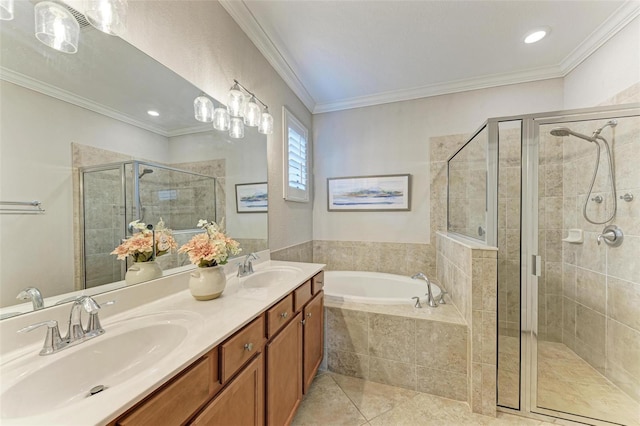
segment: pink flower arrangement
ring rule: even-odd
[[[226,264],[229,256],[238,254],[241,250],[238,242],[225,235],[223,227],[215,223],[204,220],[200,220],[196,226],[205,230],[206,232],[196,235],[188,242],[180,247],[178,253],[187,253],[191,262],[199,267],[211,267]]]
[[[115,248],[110,254],[117,255],[118,260],[124,260],[127,256],[131,256],[135,262],[147,262],[153,260],[153,232],[147,228],[146,224],[142,223],[137,220],[130,224],[131,227],[138,230],[134,235],[123,240],[122,244]],[[162,218],[155,227],[156,257],[163,255],[177,248],[177,244],[172,235],[172,229],[166,228]]]

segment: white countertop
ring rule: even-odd
[[[189,271],[144,284],[148,287],[152,284],[158,292],[171,292],[160,299],[125,309],[110,316],[101,314],[101,321],[106,333],[89,341],[49,356],[38,356],[44,332],[37,332],[37,342],[20,346],[19,341],[26,335],[16,335],[15,330],[29,324],[46,319],[58,319],[62,308],[68,316],[69,305],[53,311],[39,312],[39,318],[32,317],[26,320],[22,316],[0,321],[0,334],[4,334],[1,348],[1,361],[3,373],[0,384],[3,393],[10,388],[25,374],[44,369],[62,357],[71,355],[84,346],[109,337],[109,329],[127,321],[136,321],[135,317],[160,313],[189,313],[189,336],[168,355],[152,365],[145,366],[145,372],[83,400],[70,402],[67,406],[57,407],[40,415],[17,418],[0,418],[0,425],[95,425],[105,424],[119,416],[169,380],[175,375],[242,327],[322,269],[324,265],[318,264],[276,261],[266,261],[255,265],[256,272],[275,266],[291,266],[301,270],[285,280],[267,287],[247,288],[243,286],[243,278],[238,279],[233,273],[228,275],[227,287],[220,298],[209,301],[195,301],[188,289]],[[96,297],[99,303],[113,299],[117,301],[116,306],[130,305],[142,290],[138,285]],[[57,386],[65,386],[65,371],[56,371]],[[25,404],[38,405],[38,399],[26,394],[24,398]],[[58,318],[46,318],[47,312],[51,315]],[[23,368],[26,362],[29,366],[28,371]],[[109,307],[101,311],[107,314]]]

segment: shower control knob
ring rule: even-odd
[[[625,193],[625,194],[620,196],[619,198],[627,202],[630,202],[634,200],[633,194],[629,193]]]
[[[599,204],[603,202],[603,197],[599,195],[596,196],[590,199],[593,201]]]

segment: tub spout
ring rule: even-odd
[[[438,304],[435,300],[433,294],[430,280],[428,279],[424,273],[420,272],[410,277],[413,279],[421,279],[425,280],[427,284],[427,288],[428,304],[430,307],[437,308]]]

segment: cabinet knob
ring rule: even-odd
[[[286,312],[281,313],[280,315],[281,319],[282,317],[283,319],[288,317],[288,312],[284,311]]]
[[[312,314],[310,311],[308,314],[307,312],[307,316],[309,319],[312,315]]]
[[[305,325],[306,321],[307,320],[302,319],[304,320],[301,320],[301,324],[304,325]]]
[[[244,349],[249,352],[251,352],[253,348],[253,344],[252,343],[248,343],[244,345]]]

